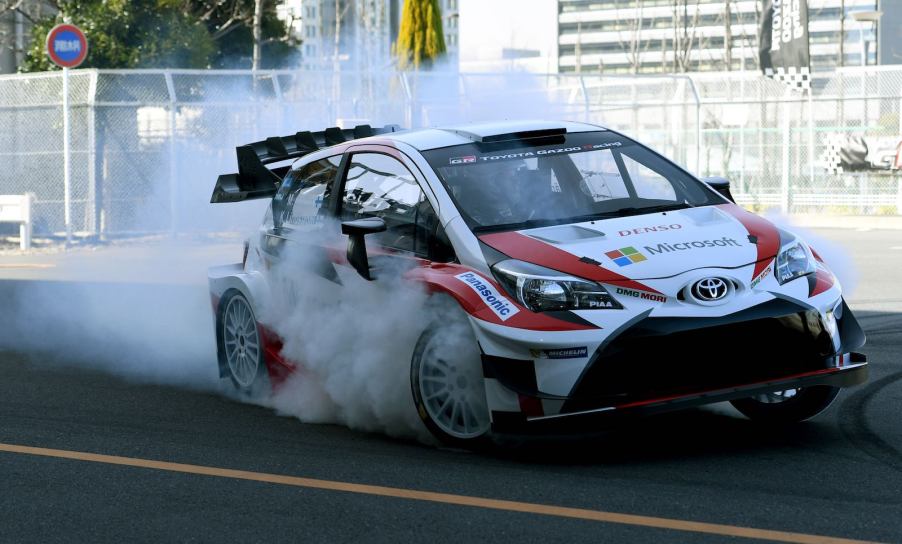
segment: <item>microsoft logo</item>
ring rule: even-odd
[[[605,254],[621,267],[647,260],[647,258],[633,247],[630,246],[607,252]]]

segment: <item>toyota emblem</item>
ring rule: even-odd
[[[711,302],[723,299],[728,293],[728,287],[727,282],[723,279],[715,277],[710,277],[701,279],[694,284],[692,288],[692,294],[699,300],[706,302]]]

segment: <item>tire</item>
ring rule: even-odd
[[[429,431],[446,446],[468,449],[479,449],[487,446],[490,427],[490,422],[485,393],[485,386],[478,346],[467,323],[463,323],[464,330],[458,324],[429,326],[419,338],[412,357],[410,375],[413,398],[419,416]],[[466,342],[462,341],[460,332],[466,332]]]
[[[732,401],[731,404],[740,412],[751,420],[779,424],[788,424],[801,422],[811,418],[825,410],[838,395],[840,388],[829,386],[814,386],[812,387],[780,391]]]
[[[231,291],[224,296],[219,306],[220,311],[217,320],[217,351],[224,374],[229,378],[234,390],[244,396],[253,397],[269,391],[269,383],[263,353],[262,336],[252,307],[245,296],[237,291]]]

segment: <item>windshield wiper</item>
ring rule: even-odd
[[[672,203],[653,206],[627,207],[621,208],[607,212],[602,212],[598,214],[607,218],[619,217],[669,211],[694,207],[685,201],[680,203]]]
[[[683,203],[673,203],[655,206],[639,207],[625,207],[614,210],[569,217],[565,222],[579,222],[612,218],[649,213],[668,211],[693,207],[684,201]]]
[[[485,232],[519,230],[542,227],[574,222],[571,218],[559,218],[549,219],[531,219],[526,221],[491,225],[480,225],[476,226],[471,229],[474,233]]]
[[[668,211],[688,208],[693,207],[689,203],[684,201],[684,202],[665,204],[655,206],[639,207],[626,207],[610,212],[605,212],[615,216],[628,215],[635,215]]]

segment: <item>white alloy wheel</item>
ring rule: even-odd
[[[260,337],[253,311],[245,297],[239,294],[230,298],[222,317],[222,334],[224,351],[229,370],[236,386],[240,389],[249,389],[254,383],[261,369],[261,356]]]
[[[462,349],[457,345],[444,339],[442,335],[432,331],[416,362],[419,366],[417,378],[421,402],[433,424],[442,432],[456,439],[464,440],[477,438],[487,433],[491,427],[486,401],[484,380],[481,367],[481,359],[475,350]]]

